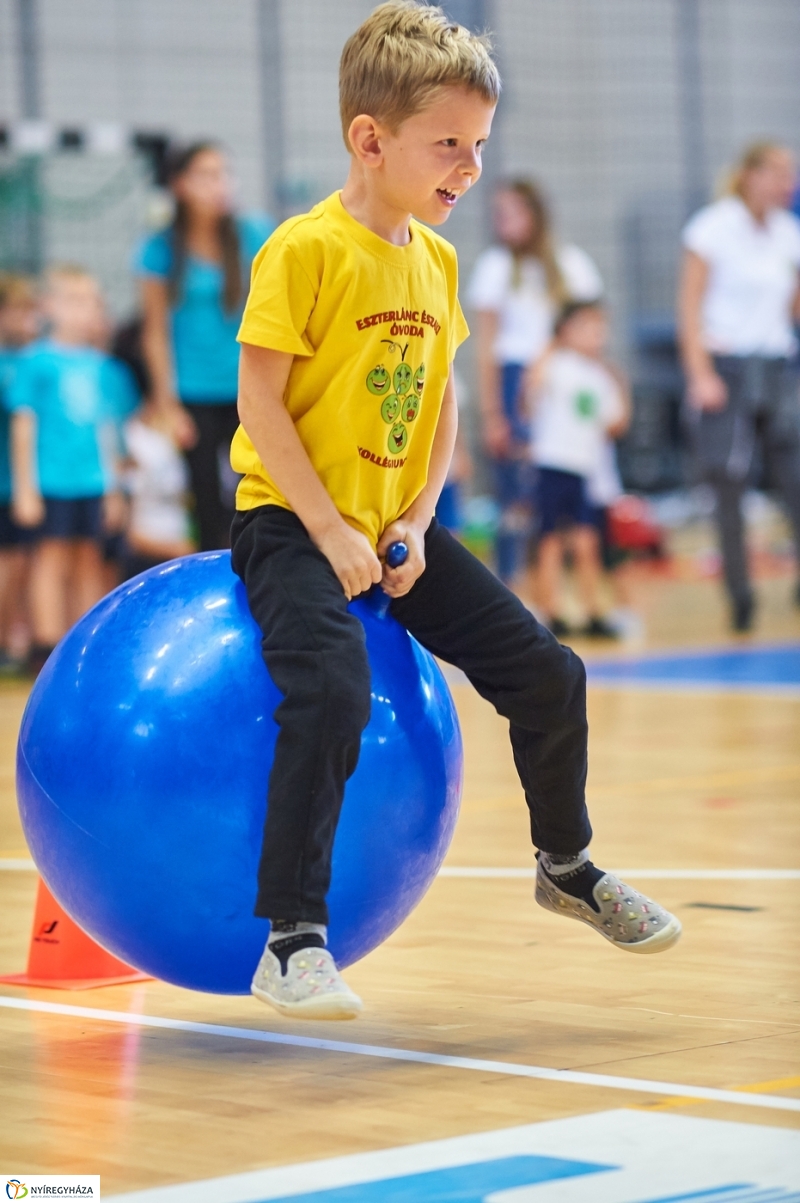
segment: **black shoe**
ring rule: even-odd
[[[557,617],[547,620],[545,624],[551,632],[556,638],[565,637],[570,634],[570,629],[567,623],[561,618]]]
[[[584,637],[591,638],[599,638],[616,640],[620,637],[619,632],[604,619],[598,616],[594,616],[582,630],[581,633]]]
[[[754,601],[752,597],[737,599],[733,604],[732,619],[732,629],[736,632],[747,632],[752,630],[755,606]]]

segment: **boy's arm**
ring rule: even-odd
[[[36,527],[43,521],[45,513],[43,500],[33,471],[34,453],[36,434],[36,418],[34,413],[27,409],[21,409],[11,415],[11,450],[13,493],[12,502],[12,510],[15,521],[22,527]]]
[[[629,428],[632,418],[633,408],[630,384],[627,375],[614,364],[604,363],[606,369],[612,377],[617,387],[619,406],[618,413],[606,427],[606,434],[613,439],[621,438]]]
[[[555,349],[555,343],[551,341],[541,354],[528,368],[524,376],[523,389],[524,403],[526,414],[530,419],[536,407],[537,396],[544,384],[547,367]]]
[[[406,562],[395,570],[384,566],[382,584],[385,591],[392,597],[399,597],[408,593],[425,568],[424,536],[431,521],[440,495],[446,480],[455,445],[458,427],[458,414],[452,365],[451,366],[432,447],[427,482],[422,491],[404,514],[385,529],[377,545],[378,554],[383,556],[392,542],[403,541],[408,545],[409,553]]]
[[[366,591],[381,579],[381,565],[367,538],[347,524],[339,513],[317,474],[302,444],[283,400],[293,359],[291,354],[242,343],[240,359],[238,412],[241,422],[261,461],[318,548],[328,558],[348,599]]]

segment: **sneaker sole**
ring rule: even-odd
[[[277,999],[255,986],[251,986],[251,993],[261,1001],[269,1005],[282,1014],[290,1017],[314,1020],[344,1020],[356,1018],[363,1011],[363,1004],[357,999],[333,996],[312,997],[295,1003],[287,1003]]]
[[[642,955],[653,954],[665,951],[674,946],[680,938],[682,933],[682,926],[679,920],[674,916],[668,925],[647,939],[639,942],[621,942],[613,939],[590,921],[579,916],[568,912],[566,916],[575,919],[597,932],[613,946],[621,950]],[[560,914],[564,912],[551,911],[551,913]]]

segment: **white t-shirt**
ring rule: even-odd
[[[607,429],[623,417],[624,409],[619,387],[613,376],[601,363],[571,350],[557,348],[546,362],[541,386],[535,398],[535,408],[532,426],[532,457],[539,466],[555,468],[591,478],[602,473]]]
[[[550,339],[555,312],[547,290],[544,268],[538,259],[527,257],[519,262],[519,282],[514,285],[514,256],[505,246],[493,246],[483,252],[477,260],[467,293],[467,301],[474,310],[493,311],[499,315],[498,332],[494,347],[495,360],[500,364],[511,363],[529,364],[541,354]],[[599,272],[590,257],[576,245],[565,245],[558,249],[556,256],[569,296],[576,300],[594,300],[602,294],[603,286]]]
[[[128,453],[135,465],[126,472],[126,481],[131,497],[130,531],[134,534],[157,543],[170,543],[189,538],[189,524],[185,501],[188,484],[187,470],[180,454],[166,435],[134,417],[125,424],[125,439]]]
[[[587,478],[586,489],[589,500],[595,505],[601,507],[609,507],[622,496],[624,492],[617,461],[616,446],[612,439],[604,437],[601,445],[599,459],[592,474]]]
[[[797,289],[800,264],[800,220],[784,209],[772,209],[763,225],[757,222],[740,197],[727,197],[705,207],[692,217],[683,231],[683,244],[707,263],[710,269],[707,289],[703,303],[704,344],[709,351],[720,354],[779,357],[792,355],[797,346],[792,326],[791,307]]]

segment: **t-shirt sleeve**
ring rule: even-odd
[[[693,216],[685,226],[682,233],[682,243],[685,248],[693,252],[706,261],[711,261],[715,256],[717,250],[719,238],[719,222],[716,206],[706,206]]]
[[[37,400],[40,393],[40,367],[34,358],[28,356],[23,353],[18,359],[5,392],[5,408],[11,412],[17,412],[23,410],[37,411]]]
[[[0,348],[0,407],[4,410],[8,410],[8,395],[15,368],[15,357],[10,354],[6,354]]]
[[[493,247],[483,252],[479,257],[474,267],[467,291],[467,302],[470,307],[479,311],[498,311],[503,305],[507,296],[509,285],[509,266],[506,253],[499,248]]]
[[[311,356],[315,351],[305,331],[316,302],[316,289],[308,271],[287,239],[279,236],[277,240],[270,239],[255,258],[253,264],[250,290],[238,336],[238,341],[300,356]]]
[[[800,222],[794,213],[787,212],[784,216],[786,223],[786,239],[791,260],[796,267],[800,268]]]
[[[597,266],[589,255],[579,247],[571,244],[562,247],[558,254],[558,261],[569,296],[576,301],[590,301],[601,297],[604,291],[603,281]]]
[[[139,245],[134,253],[134,271],[137,275],[154,276],[161,278],[168,277],[172,261],[172,252],[168,235],[165,230],[145,238]]]

